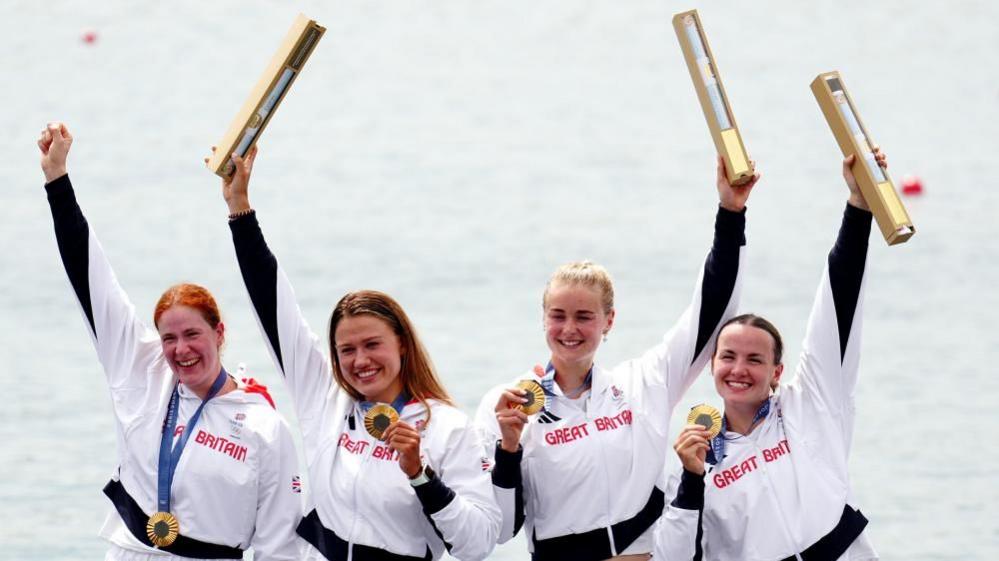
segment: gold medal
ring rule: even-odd
[[[146,527],[147,535],[152,543],[158,547],[163,547],[171,545],[176,539],[179,533],[179,523],[176,517],[168,512],[157,512],[150,517]]]
[[[364,416],[364,426],[368,433],[373,437],[379,440],[383,440],[384,431],[393,423],[399,421],[399,416],[396,410],[392,406],[382,403],[378,403],[371,407]]]
[[[533,380],[524,380],[517,383],[516,387],[527,391],[525,397],[528,401],[517,406],[528,415],[532,415],[542,410],[546,403],[546,397],[542,386],[537,382]]]
[[[692,408],[687,419],[687,423],[700,425],[709,431],[709,438],[713,438],[718,435],[721,429],[721,415],[717,409],[707,404],[701,404]]]

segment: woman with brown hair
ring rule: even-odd
[[[878,558],[864,531],[868,521],[854,505],[848,467],[855,414],[855,394],[859,371],[863,294],[872,214],[850,168],[865,164],[850,156],[843,161],[842,173],[850,192],[837,239],[830,251],[809,318],[799,361],[790,383],[783,384],[783,341],[775,325],[760,316],[744,313],[722,325],[710,363],[716,391],[724,403],[723,416],[717,420],[714,435],[698,423],[686,426],[673,446],[684,468],[670,478],[675,491],[657,530],[655,558],[674,560],[872,561]],[[874,148],[876,164],[886,168],[884,155]]]
[[[110,387],[118,441],[116,474],[103,490],[113,505],[99,534],[112,544],[105,561],[150,561],[168,558],[207,559],[242,559],[244,550],[252,547],[255,559],[263,561],[296,561],[303,546],[293,530],[301,512],[301,496],[291,483],[298,478],[297,458],[291,432],[262,387],[230,376],[220,361],[226,331],[214,298],[204,287],[181,283],[166,290],[155,307],[152,329],[142,323],[116,278],[97,239],[80,209],[66,170],[66,160],[73,138],[64,124],[50,123],[37,140],[59,251]]]
[[[404,311],[390,296],[373,290],[348,293],[337,304],[330,319],[328,344],[332,365],[325,355],[323,345],[304,320],[291,286],[267,245],[248,199],[248,182],[257,150],[253,148],[245,160],[233,155],[236,171],[231,180],[223,182],[223,195],[230,212],[230,226],[241,272],[270,351],[294,401],[303,434],[314,508],[302,521],[297,531],[311,546],[309,558],[352,561],[439,559],[446,550],[459,560],[485,559],[495,546],[500,520],[477,436],[465,415],[456,408],[437,377],[428,355]]]

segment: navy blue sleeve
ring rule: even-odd
[[[865,268],[872,222],[872,213],[847,204],[837,239],[828,257],[830,284],[836,312],[840,339],[841,361],[845,354],[850,332],[857,306]]]
[[[82,307],[92,332],[96,335],[95,325],[90,293],[88,272],[89,258],[89,225],[79,206],[68,174],[47,183],[45,187],[52,215],[58,249],[70,282]]]
[[[277,311],[277,281],[278,265],[277,260],[266,243],[254,211],[229,222],[236,254],[242,277],[257,315],[283,373],[283,364],[278,336]]]
[[[738,274],[740,249],[746,244],[745,231],[745,208],[740,212],[729,211],[719,206],[716,217],[714,239],[711,251],[706,259],[702,284],[701,308],[699,312],[698,327],[693,361],[700,355],[720,321],[732,297]]]
[[[703,530],[702,520],[703,516],[705,483],[703,475],[699,475],[684,469],[681,478],[676,497],[671,503],[674,507],[687,510],[698,510],[698,521],[695,539],[695,554],[692,561],[701,561],[703,554],[702,546]]]
[[[519,446],[517,451],[512,453],[503,450],[498,441],[495,448],[495,463],[492,473],[492,483],[497,487],[505,489],[514,489],[514,518],[513,535],[517,534],[522,527],[525,519],[523,486],[521,466],[523,448]]]

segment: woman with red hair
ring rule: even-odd
[[[252,547],[256,561],[291,561],[299,559],[301,545],[293,530],[301,511],[296,453],[288,427],[260,387],[231,377],[221,363],[220,349],[226,332],[213,296],[201,286],[181,283],[166,290],[155,307],[152,329],[143,325],[115,277],[99,243],[77,203],[66,169],[66,160],[73,138],[64,124],[50,122],[38,140],[59,251],[110,387],[118,439],[118,470],[104,490],[113,504],[100,533],[111,545],[105,561],[149,561],[177,557],[199,559],[242,559],[244,550]]]

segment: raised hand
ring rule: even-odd
[[[41,152],[41,167],[45,176],[46,184],[66,174],[66,162],[73,138],[65,124],[60,122],[50,122],[41,132],[37,143]]]
[[[861,191],[854,174],[852,168],[856,161],[856,156],[852,154],[843,160],[842,174],[850,190],[849,204],[858,208],[869,211],[870,209]],[[876,161],[881,168],[887,169],[887,159],[885,155],[877,145],[872,147]]]
[[[716,186],[718,190],[720,205],[725,209],[736,212],[741,212],[745,207],[750,194],[753,188],[760,179],[761,175],[757,170],[751,179],[746,183],[738,186],[734,186],[729,183],[727,176],[723,157],[720,154],[717,158],[717,169]],[[750,161],[750,166],[755,169],[755,162]]]
[[[231,157],[236,169],[230,178],[222,180],[222,194],[231,214],[252,208],[248,199],[248,184],[257,152],[257,147],[255,144],[247,154],[246,159],[234,154]],[[211,150],[213,154],[217,151],[217,147],[212,146]],[[204,160],[208,164],[209,159],[207,156]]]

